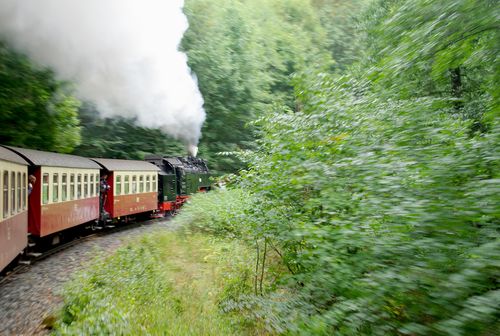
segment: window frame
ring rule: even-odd
[[[125,175],[124,178],[124,194],[126,195],[130,194],[130,177],[129,175]]]
[[[62,173],[61,176],[61,201],[67,201],[68,199],[68,173]]]
[[[89,197],[89,175],[88,173],[84,173],[83,176],[83,194],[82,192],[83,197],[82,198],[84,199]]]
[[[59,173],[52,173],[52,203],[58,203],[59,201]]]
[[[27,177],[28,179],[26,172],[23,172],[22,175],[23,186],[22,187],[22,198],[23,210],[27,210],[27,183],[28,185]]]
[[[97,172],[95,175],[94,173],[95,178],[94,183],[95,192],[93,196],[95,196],[93,197],[99,196],[100,190],[100,176]]]
[[[75,200],[76,193],[76,189],[75,185],[76,179],[75,173],[70,173],[69,188],[70,200]]]
[[[89,197],[94,197],[95,193],[94,175],[95,174],[89,174]]]
[[[138,190],[137,185],[137,180],[138,182],[137,175],[132,175],[131,184],[131,192],[132,194],[136,194]]]
[[[11,194],[10,207],[11,211],[10,212],[11,215],[15,215],[17,213],[16,202],[16,173],[15,171],[11,171],[10,177],[11,179],[10,190]]]
[[[3,191],[2,189],[4,199],[3,202],[3,218],[7,218],[9,215],[9,188],[10,190],[9,172],[8,170],[4,170],[2,175],[3,185]]]
[[[139,182],[139,187],[138,189],[139,193],[144,193],[145,188],[144,183],[144,176],[142,173],[140,176],[139,174],[139,179],[138,184]]]
[[[17,211],[19,212],[23,211],[22,202],[22,181],[21,179],[22,175],[20,171],[17,171],[17,203]]]
[[[157,187],[157,175],[155,174],[156,175],[152,175],[152,188],[153,192],[158,190]]]
[[[77,192],[76,199],[78,200],[83,198],[83,180],[82,175],[83,174],[79,173],[77,175],[76,187],[77,185]]]
[[[42,201],[42,205],[45,205],[49,203],[50,195],[49,196],[50,174],[48,173],[43,173],[42,176]]]
[[[120,196],[122,192],[122,175],[116,175],[115,182],[115,195]]]

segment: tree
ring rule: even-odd
[[[365,0],[353,0],[349,1],[341,0],[311,0],[312,4],[316,9],[321,24],[324,28],[326,32],[326,46],[330,53],[333,60],[331,71],[343,72],[350,66],[361,58],[363,54],[363,47],[362,42],[363,32],[359,29],[360,21],[360,14],[371,1]]]
[[[163,133],[158,129],[145,128],[137,126],[134,120],[122,118],[110,118],[102,119],[94,106],[89,103],[85,103],[80,110],[80,116],[82,120],[82,143],[74,149],[74,154],[90,157],[99,157],[143,160],[146,154],[154,154],[172,156],[183,156],[187,154],[184,145],[180,142],[169,137]]]
[[[12,51],[4,43],[0,43],[0,122],[3,126],[0,130],[0,142],[4,144],[65,153],[71,152],[73,148],[81,142],[78,114],[79,101],[69,93],[71,87],[68,83],[57,81],[51,71],[37,67],[30,62],[25,56]]]
[[[500,7],[493,1],[452,0],[448,1],[375,0],[354,19],[362,30],[354,44],[361,46],[354,58],[343,58],[343,68],[332,67],[335,73],[318,72],[314,67],[294,79],[295,99],[299,101],[300,109],[278,107],[263,114],[255,123],[259,132],[258,149],[249,155],[249,169],[242,171],[235,185],[245,191],[243,200],[228,201],[228,195],[238,195],[239,189],[206,198],[216,201],[204,203],[211,209],[223,208],[219,217],[210,211],[208,230],[242,237],[256,246],[256,276],[263,288],[231,284],[222,306],[228,311],[237,310],[278,332],[301,335],[495,335],[499,327],[500,302],[499,279],[500,167],[500,115],[498,111],[498,19]],[[341,34],[339,42],[330,34],[328,46],[342,46],[346,36]],[[315,1],[320,11],[326,10],[327,2]],[[262,281],[266,272],[272,275],[272,282]],[[226,209],[242,203],[233,214]],[[217,204],[217,197],[226,203]]]
[[[500,14],[500,9],[495,1],[483,0],[459,0],[435,2],[422,0],[416,1],[396,1],[375,1],[364,20],[364,26],[367,32],[365,46],[369,51],[363,65],[371,70],[370,78],[374,79],[381,91],[396,88],[401,98],[420,96],[447,97],[456,114],[473,120],[472,130],[484,130],[486,126],[483,115],[497,109],[498,91],[493,83],[498,82],[500,78],[497,59],[500,27],[497,19]]]
[[[209,165],[217,172],[235,171],[243,167],[242,163],[232,156],[216,156],[220,152],[232,152],[255,148],[253,127],[248,123],[276,104],[288,106],[295,110],[296,103],[292,76],[308,66],[316,64],[321,67],[329,57],[320,48],[324,34],[309,3],[301,1],[228,1],[188,0],[185,5],[185,11],[191,25],[183,38],[182,47],[187,53],[190,67],[197,76],[200,90],[204,98],[207,117],[200,145],[201,151],[209,155]]]

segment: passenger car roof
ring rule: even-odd
[[[64,154],[27,149],[9,146],[3,146],[9,149],[23,157],[29,164],[37,166],[67,167],[70,168],[79,168],[100,169],[99,165],[87,158],[73,155]]]
[[[92,160],[99,164],[103,168],[109,171],[159,171],[160,169],[155,165],[151,163],[145,161],[135,160],[111,159],[101,158],[92,158]]]
[[[7,148],[0,146],[0,160],[8,161],[11,162],[25,165],[29,165],[29,163],[24,159],[20,156],[11,150]]]

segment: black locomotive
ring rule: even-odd
[[[150,162],[160,168],[159,174],[158,193],[158,211],[160,215],[166,212],[174,212],[188,199],[189,195],[199,191],[203,192],[210,190],[210,174],[206,163],[201,159],[193,157],[166,157],[155,155],[146,157],[146,161]]]

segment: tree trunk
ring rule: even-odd
[[[463,93],[461,69],[460,67],[455,67],[457,68],[450,69],[451,85],[451,92],[452,96],[456,99],[454,105],[456,111],[461,110],[463,107],[462,94]]]

